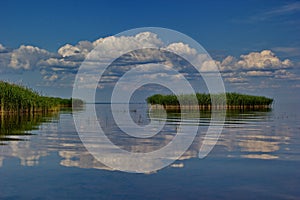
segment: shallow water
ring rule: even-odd
[[[139,174],[116,171],[97,161],[84,147],[75,129],[72,115],[76,114],[69,111],[64,111],[56,115],[39,118],[6,119],[2,119],[0,141],[0,199],[55,199],[139,199],[143,198],[152,199],[275,199],[299,199],[300,176],[299,172],[300,160],[300,117],[296,105],[275,105],[273,110],[269,111],[228,112],[222,133],[216,145],[206,158],[199,159],[198,154],[201,143],[210,121],[210,113],[201,113],[200,120],[198,115],[185,114],[183,126],[199,126],[199,132],[194,142],[184,155],[171,165],[160,170],[147,174]],[[97,115],[103,129],[111,141],[126,151],[139,152],[150,152],[161,148],[173,139],[178,125],[181,120],[179,113],[168,113],[166,123],[162,132],[153,138],[137,139],[122,133],[115,124],[109,113],[110,104],[96,104]],[[149,124],[149,117],[146,106],[142,104],[130,105],[131,116],[137,124],[144,125]],[[164,115],[159,113],[152,113],[153,120],[162,120]],[[15,125],[17,120],[19,125]]]

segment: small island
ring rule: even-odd
[[[198,103],[198,105],[194,103],[193,99],[194,95],[186,94],[179,95],[177,96],[173,94],[168,95],[156,94],[151,96],[146,99],[147,103],[151,105],[152,108],[163,108],[167,110],[171,110],[188,109],[194,109],[198,106],[200,110],[209,110],[213,108],[216,109],[238,109],[242,110],[247,109],[247,110],[256,109],[268,109],[272,107],[273,99],[262,96],[256,96],[244,94],[235,93],[217,94],[213,94],[197,93],[196,96]],[[178,98],[185,105],[180,106]],[[214,103],[212,106],[212,100],[213,99]],[[226,104],[224,100],[226,96]]]
[[[42,112],[44,113],[52,111],[56,111],[63,107],[71,107],[73,102],[73,105],[82,105],[83,101],[76,99],[65,99],[57,97],[49,97],[41,95],[37,92],[23,86],[2,81],[0,81],[0,114],[9,113],[31,113]]]

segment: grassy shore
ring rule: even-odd
[[[147,103],[154,105],[160,105],[167,109],[180,109],[179,99],[182,104],[184,104],[185,109],[187,107],[191,109],[198,107],[201,109],[211,109],[212,107],[216,107],[222,109],[224,108],[229,109],[251,109],[268,108],[272,107],[273,99],[262,96],[256,96],[236,93],[216,94],[203,94],[197,93],[196,95],[198,102],[198,104],[193,101],[193,95],[178,95],[180,96],[172,95],[166,95],[156,94],[147,98]],[[226,105],[224,100],[226,96]],[[212,106],[212,99],[214,103]]]
[[[36,92],[28,88],[15,84],[8,83],[6,82],[0,81],[0,113],[11,113],[34,112],[48,112],[54,110],[58,110],[62,107],[67,107],[72,106],[72,101],[79,105],[83,103],[81,100],[64,99],[57,97],[51,97],[43,96]]]

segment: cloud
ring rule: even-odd
[[[277,79],[292,80],[300,80],[300,77],[295,74],[284,69],[280,69],[282,70],[278,70],[274,72],[274,78]]]
[[[244,83],[248,81],[248,79],[241,77],[229,77],[224,79],[226,80],[224,81],[227,81],[231,83]]]
[[[260,52],[252,52],[248,54],[244,55],[241,55],[239,59],[235,58],[236,57],[230,56],[226,57],[220,64],[221,71],[235,71],[240,70],[238,71],[245,70],[270,70],[286,68],[293,66],[293,64],[289,59],[281,60],[270,50],[264,50]]]
[[[296,15],[299,13],[300,9],[300,2],[291,2],[293,3],[289,3],[281,5],[276,7],[272,7],[272,4],[269,4],[267,8],[258,12],[255,13],[251,16],[243,19],[243,18],[232,19],[232,22],[241,23],[255,23],[260,22],[273,21],[277,23],[292,24],[296,24],[300,23]],[[290,17],[295,17],[291,20]]]
[[[132,48],[140,49],[146,46],[156,48],[162,47],[163,43],[156,34],[149,32],[144,32],[131,36],[110,36],[105,38],[101,38],[93,42],[85,41],[81,41],[75,45],[67,44],[58,49],[58,57],[46,59],[38,63],[42,69],[42,73],[45,79],[50,80],[51,74],[59,75],[57,79],[53,79],[51,80],[57,80],[61,78],[67,79],[65,78],[70,75],[74,75],[80,66],[82,62],[86,59],[88,54],[89,54],[88,60],[94,60],[99,62],[99,57],[101,58],[101,62],[105,62],[106,59],[114,58],[121,53],[124,54],[128,52]],[[125,56],[121,59],[119,59],[117,64],[125,66],[129,62],[133,63],[148,62],[153,61],[154,55],[149,53],[137,53],[131,52]],[[126,67],[121,68],[118,66],[114,68],[116,74],[120,74],[122,71],[126,70]],[[155,59],[161,61],[165,58],[159,58],[160,55],[156,55]],[[62,75],[63,77],[59,76]]]
[[[300,2],[295,2],[293,3],[288,4],[275,8],[274,8],[266,12],[262,15],[265,18],[267,18],[275,16],[282,15],[292,14],[296,12],[299,12],[300,10]]]
[[[232,56],[228,56],[221,61],[216,61],[220,69],[225,81],[226,82],[232,85],[238,86],[238,89],[252,89],[252,90],[261,88],[264,84],[264,88],[271,87],[274,83],[278,84],[278,81],[287,80],[297,81],[300,78],[296,74],[292,73],[290,69],[292,69],[295,64],[291,60],[287,59],[282,60],[278,57],[270,50],[264,50],[260,52],[251,52],[247,54],[241,55],[238,59]]]
[[[250,17],[249,22],[266,21],[275,18],[279,20],[282,20],[282,17],[285,16],[292,15],[300,11],[300,2],[295,2],[287,4],[280,6],[271,8],[260,13],[256,13],[256,14]],[[282,16],[281,17],[281,18],[278,17]],[[284,17],[283,19],[285,19]]]
[[[74,46],[69,44],[67,44],[58,49],[58,54],[63,58],[68,58],[74,60],[84,60],[87,55],[94,47],[93,43],[92,43],[88,41],[80,41],[79,43]]]
[[[56,82],[62,83],[63,82],[72,83],[81,64],[87,57],[97,60],[99,54],[104,60],[114,58],[121,53],[124,55],[117,59],[112,66],[109,67],[101,80],[108,85],[118,80],[119,77],[134,67],[138,69],[145,76],[155,78],[166,78],[167,73],[157,73],[155,76],[151,75],[152,70],[151,63],[160,63],[183,74],[188,80],[197,79],[199,74],[195,75],[197,72],[191,65],[182,58],[174,55],[171,52],[182,55],[186,59],[191,60],[195,63],[201,66],[200,71],[205,73],[215,71],[218,67],[224,78],[225,82],[237,85],[257,83],[253,80],[299,80],[299,77],[290,70],[295,65],[290,59],[281,59],[272,51],[292,53],[297,52],[299,48],[276,47],[271,50],[263,50],[259,52],[252,52],[236,57],[230,55],[220,60],[213,60],[204,52],[198,52],[197,50],[182,42],[177,42],[169,44],[165,44],[155,33],[147,32],[143,32],[132,36],[111,36],[99,39],[95,41],[80,41],[76,44],[66,44],[60,47],[57,52],[53,53],[37,47],[21,45],[18,49],[10,49],[0,44],[0,72],[21,72],[25,70],[39,70],[43,78],[49,82],[55,83]],[[142,49],[145,45],[154,49],[145,49],[127,53],[131,49]],[[179,78],[175,76],[169,78],[174,81]],[[91,77],[87,75],[87,79]]]
[[[164,48],[165,50],[174,52],[178,54],[183,55],[187,57],[193,57],[197,56],[198,53],[196,49],[192,48],[187,44],[181,43],[183,42],[179,42],[177,43],[173,43],[169,45],[165,48]]]
[[[7,53],[0,53],[0,71],[2,74],[10,70],[9,69],[8,67],[7,67],[10,61],[10,55]]]
[[[4,52],[6,49],[0,42],[0,53]]]
[[[53,54],[43,49],[41,49],[37,47],[21,45],[18,49],[13,50],[10,55],[10,61],[8,65],[10,67],[14,69],[17,69],[30,70],[36,67],[38,62],[44,59],[46,59],[52,56]]]
[[[1,44],[0,45],[0,71],[1,73],[5,73],[9,71],[9,67],[8,66],[10,62],[11,55],[10,54],[10,49],[9,49]]]
[[[51,81],[55,80],[59,77],[55,74],[52,75],[52,76],[44,78],[50,80]]]
[[[143,33],[139,33],[134,36],[112,36],[104,38],[101,38],[93,42],[94,47],[98,47],[94,50],[95,54],[91,56],[97,56],[98,56],[102,58],[108,58],[106,59],[115,58],[120,54],[124,54],[129,52],[128,51],[131,49],[141,49],[145,47],[146,46],[149,48],[158,48],[162,47],[163,43],[158,37],[157,34],[149,32],[141,32]],[[92,58],[97,59],[97,57]]]
[[[94,49],[94,55],[106,58],[115,58],[117,50],[126,52],[133,48],[141,48],[145,45],[155,48],[161,48],[162,50],[171,51],[184,56],[186,58],[193,60],[201,66],[201,72],[215,71],[217,67],[224,73],[232,71],[252,71],[240,75],[247,76],[270,76],[272,72],[259,72],[262,71],[272,71],[280,69],[286,69],[294,65],[289,59],[281,60],[270,50],[264,50],[260,52],[251,52],[238,58],[231,56],[227,56],[224,60],[220,61],[210,60],[207,55],[199,53],[188,45],[181,42],[172,43],[164,47],[163,43],[155,33],[145,32],[131,36],[112,36],[99,39],[93,42],[85,41],[79,41],[76,45],[66,44],[59,48],[57,53],[51,53],[43,49],[36,47],[23,45],[6,55],[0,55],[0,65],[15,69],[30,70],[39,67],[42,74],[46,77],[50,77],[54,74],[58,76],[61,74],[64,76],[75,74],[81,64],[90,52]],[[134,62],[137,64],[153,62],[160,62],[178,69],[178,66],[182,60],[171,57],[164,53],[159,53],[156,51],[146,51],[131,52],[118,61],[118,65],[134,64]],[[120,71],[125,69],[116,66],[114,70],[120,70],[115,74],[120,74]],[[0,51],[4,51],[7,49],[1,44]],[[56,80],[61,77],[58,77],[50,80]]]
[[[300,48],[296,47],[275,47],[271,49],[276,52],[283,53],[289,56],[299,56],[300,54]]]
[[[48,58],[50,59],[42,60],[38,63],[39,66],[52,67],[77,67],[79,66],[81,62],[78,62],[74,61],[61,58]]]
[[[273,72],[271,71],[246,71],[248,72],[243,72],[240,74],[244,74],[246,76],[272,76]]]

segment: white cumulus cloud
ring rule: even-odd
[[[74,59],[81,60],[85,59],[86,55],[94,48],[94,46],[91,42],[87,41],[80,41],[79,43],[74,46],[69,44],[67,44],[58,49],[58,54],[62,56],[60,57],[66,58],[70,57]]]
[[[143,32],[132,36],[111,36],[104,38],[100,38],[100,39],[93,42],[94,47],[96,47],[95,49],[95,53],[91,55],[90,56],[91,59],[96,59],[100,57],[101,59],[105,58],[106,59],[116,58],[118,55],[127,53],[132,49],[143,49],[145,46],[149,48],[160,48],[163,44],[163,42],[158,38],[157,34],[149,32]]]
[[[36,67],[38,62],[44,59],[46,59],[52,56],[53,54],[43,49],[41,49],[37,47],[21,45],[19,48],[12,51],[10,57],[10,61],[8,65],[10,67],[14,69],[21,69],[28,70],[32,69]]]
[[[244,55],[241,55],[239,59],[235,58],[236,57],[230,56],[226,57],[221,63],[221,69],[222,71],[233,70],[231,71],[238,70],[265,70],[278,69],[291,67],[293,64],[289,59],[281,60],[270,50],[264,50],[260,52],[252,52],[248,54]]]

